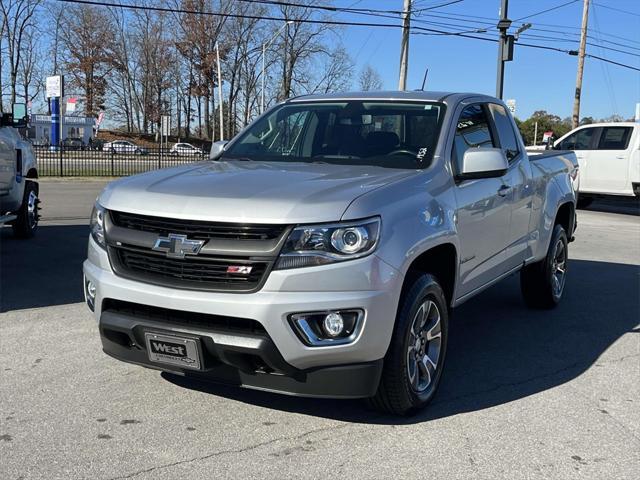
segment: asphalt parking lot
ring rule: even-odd
[[[87,223],[91,205],[104,182],[42,182],[43,220],[36,238],[28,241],[14,240],[6,228],[0,234],[0,479],[311,478],[357,478],[530,479],[640,479],[640,220],[637,203],[621,201],[595,202],[589,210],[580,210],[576,241],[570,245],[569,277],[563,303],[551,313],[527,310],[521,300],[517,277],[510,278],[455,311],[451,328],[448,358],[440,391],[429,409],[415,417],[402,419],[371,413],[360,402],[301,399],[222,386],[194,383],[113,360],[102,353],[96,326],[82,300],[81,265],[86,253]]]

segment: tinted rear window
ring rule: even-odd
[[[598,150],[625,150],[628,146],[629,140],[631,135],[632,129],[631,127],[604,127],[598,144]]]

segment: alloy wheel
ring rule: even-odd
[[[552,279],[551,277],[553,293],[556,298],[560,298],[562,295],[566,280],[567,249],[563,240],[559,239],[556,244],[551,270]]]
[[[439,364],[442,342],[441,319],[440,312],[436,303],[426,298],[417,311],[412,322],[409,338],[407,353],[407,371],[411,387],[414,392],[420,394],[424,393],[434,381]]]

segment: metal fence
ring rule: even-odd
[[[136,151],[128,152],[119,152],[114,150],[62,147],[56,151],[44,146],[34,146],[38,164],[39,176],[126,176],[148,171],[205,160],[209,157],[207,152],[174,153],[167,149],[155,148],[140,148]]]

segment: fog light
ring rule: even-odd
[[[329,337],[336,337],[341,335],[344,329],[344,322],[343,317],[339,313],[331,312],[325,316],[323,323],[324,330]]]
[[[95,302],[97,291],[97,289],[95,285],[92,281],[85,279],[85,288],[86,300],[87,304],[91,311],[95,311]]]
[[[364,310],[356,308],[332,311],[322,311],[290,314],[289,319],[290,323],[294,331],[305,345],[310,346],[318,346],[341,345],[353,342],[357,337],[364,320]]]
[[[95,300],[96,292],[96,288],[94,284],[90,281],[88,281],[87,284],[87,296],[93,300]]]

